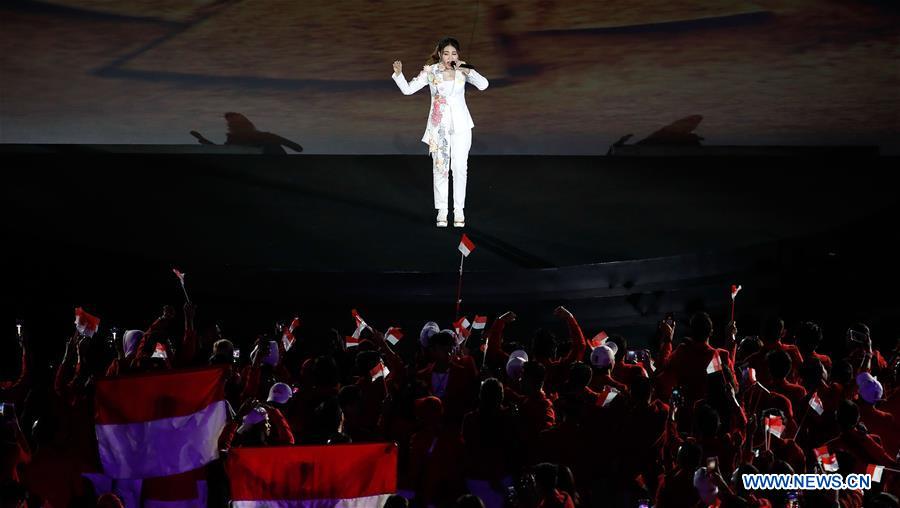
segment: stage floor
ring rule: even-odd
[[[824,232],[898,206],[892,158],[837,161],[818,158],[681,158],[656,160],[598,157],[473,156],[470,161],[465,229],[434,227],[430,162],[425,156],[310,156],[280,157],[245,155],[139,155],[68,153],[38,155],[17,153],[5,156],[11,170],[6,191],[13,210],[12,233],[23,250],[53,263],[59,250],[79,250],[189,265],[317,272],[453,272],[459,267],[458,236],[465,231],[478,247],[466,261],[467,270],[508,272],[721,251]],[[838,163],[847,171],[827,171]]]

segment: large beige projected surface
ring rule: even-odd
[[[878,144],[889,148],[900,144],[900,11],[883,3],[818,0],[567,2],[382,2],[371,0],[311,4],[293,1],[107,2],[92,0],[54,0],[55,4],[141,18],[68,16],[55,12],[3,10],[0,142],[193,143],[187,131],[196,128],[218,143],[224,139],[223,112],[240,111],[261,128],[298,141],[311,153],[425,153],[420,139],[427,108],[427,91],[404,98],[390,79],[392,61],[402,59],[407,79],[417,73],[438,38],[450,34],[462,40],[463,56],[493,82],[484,93],[473,89],[466,95],[476,126],[472,153],[604,153],[609,144],[628,132],[640,138],[677,119],[696,114],[705,118],[696,131],[711,144]]]

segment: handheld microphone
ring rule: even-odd
[[[467,63],[466,63],[459,65],[460,68],[473,69],[474,71],[475,67]],[[451,66],[455,71],[457,67],[457,62],[455,61],[451,61]]]

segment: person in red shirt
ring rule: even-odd
[[[785,333],[784,322],[778,318],[770,318],[765,325],[761,336],[763,343],[762,349],[756,353],[747,358],[747,363],[756,370],[759,381],[767,386],[771,386],[773,380],[767,364],[766,356],[770,351],[781,350],[788,354],[791,360],[791,370],[785,378],[793,382],[799,379],[799,368],[803,363],[803,357],[799,350],[796,346],[783,343],[782,339]]]
[[[889,466],[895,464],[895,458],[889,455],[878,441],[859,425],[860,421],[860,412],[858,406],[853,401],[845,400],[839,404],[837,411],[837,421],[841,430],[838,436],[827,443],[829,449],[835,452],[844,452],[851,458],[845,462],[853,463],[846,465],[841,462],[840,467],[847,472],[863,474],[869,464],[875,464]]]
[[[826,372],[830,372],[832,367],[832,362],[829,356],[818,352],[817,349],[822,341],[822,331],[818,324],[810,321],[807,321],[800,324],[796,334],[796,340],[797,346],[803,358],[808,359],[812,357],[817,358],[825,368]]]
[[[714,356],[718,356],[718,362],[721,366],[720,371],[712,374],[726,376],[731,384],[736,384],[727,366],[732,362],[727,351],[710,346],[709,342],[714,330],[711,318],[705,313],[697,313],[690,319],[691,335],[672,352],[671,339],[672,329],[663,340],[660,353],[660,369],[657,380],[657,392],[661,398],[669,398],[675,385],[682,387],[681,393],[684,399],[684,408],[679,413],[679,427],[686,428],[691,422],[691,411],[695,402],[705,397],[712,363]]]
[[[786,352],[782,350],[773,350],[766,354],[766,361],[771,379],[770,389],[775,392],[785,395],[791,402],[793,407],[799,411],[803,410],[802,406],[803,400],[807,393],[805,389],[800,385],[789,381],[786,378],[792,370],[792,361],[790,355]]]
[[[535,466],[534,473],[535,490],[537,495],[537,508],[575,508],[574,502],[569,493],[559,488],[559,469],[557,465],[548,463],[542,463]]]
[[[679,448],[677,454],[677,467],[660,477],[654,505],[655,508],[680,508],[692,506],[699,501],[699,496],[693,482],[694,473],[701,463],[702,451],[698,445],[690,442],[685,442]]]
[[[459,433],[451,426],[443,423],[443,405],[440,399],[433,395],[415,400],[414,411],[419,429],[412,437],[410,441],[409,477],[416,492],[416,498],[423,507],[430,504],[445,505],[463,493],[462,458]]]
[[[479,394],[479,403],[478,408],[466,414],[462,426],[464,476],[469,489],[480,492],[490,498],[486,500],[487,504],[495,505],[502,502],[504,495],[503,486],[512,485],[511,472],[523,451],[517,447],[513,432],[514,426],[513,417],[504,405],[504,389],[502,383],[495,378],[489,378],[482,383]]]
[[[418,371],[417,378],[424,386],[428,387],[429,394],[436,396],[442,400],[445,420],[459,423],[466,412],[474,408],[477,400],[478,386],[478,369],[473,358],[469,355],[457,356],[453,354],[455,339],[452,332],[445,330],[431,336],[428,340],[428,356],[430,361],[426,367]]]
[[[900,420],[894,414],[878,409],[875,405],[883,399],[883,388],[880,382],[867,372],[862,372],[857,375],[856,382],[859,389],[859,400],[857,401],[861,419],[870,433],[878,436],[885,451],[891,456],[896,456],[900,447]]]
[[[612,372],[616,364],[617,345],[613,342],[606,341],[607,343],[593,349],[590,356],[590,360],[593,371],[590,384],[590,388],[597,392],[603,391],[605,387],[610,387],[621,393],[627,393],[628,389],[626,385],[613,377]]]
[[[629,387],[637,377],[649,377],[644,367],[637,363],[631,363],[625,359],[628,355],[628,343],[624,336],[614,334],[610,336],[607,342],[615,343],[617,347],[612,377]]]

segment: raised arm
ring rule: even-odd
[[[392,77],[404,95],[411,95],[424,87],[428,84],[427,79],[427,74],[424,69],[414,78],[411,81],[407,82],[402,72],[402,63],[399,61],[394,61],[393,66],[394,72]]]
[[[563,320],[567,325],[572,343],[567,355],[562,361],[563,364],[569,364],[583,359],[586,348],[586,340],[580,326],[572,313],[561,306],[555,309],[554,315]]]

